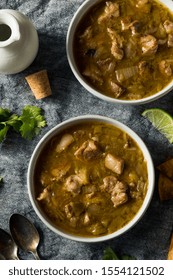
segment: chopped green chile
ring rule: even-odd
[[[99,2],[87,12],[79,23],[74,38],[74,54],[76,63],[79,70],[88,84],[103,94],[113,98],[118,98],[124,100],[136,100],[145,98],[153,95],[168,85],[173,80],[173,15],[168,8],[156,0],[118,0],[106,1],[104,0]]]
[[[148,187],[148,180],[147,165],[142,152],[134,140],[127,134],[123,131],[111,125],[105,123],[91,122],[73,126],[52,138],[41,153],[36,164],[35,179],[35,195],[40,206],[52,223],[59,229],[71,234],[88,237],[95,237],[109,234],[114,232],[121,228],[131,221],[138,211],[143,203]],[[57,149],[60,145],[62,149]]]

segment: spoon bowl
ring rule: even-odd
[[[28,252],[32,253],[37,260],[40,259],[37,252],[37,249],[40,239],[38,232],[34,225],[33,225],[31,221],[30,221],[25,217],[23,215],[19,214],[15,213],[17,214],[13,214],[10,218],[10,228],[11,234],[18,247],[27,252]]]
[[[13,260],[17,260],[19,259],[17,255],[18,248],[14,241],[9,233],[4,230],[0,228],[0,259]]]

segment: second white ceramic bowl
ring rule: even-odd
[[[138,105],[148,103],[158,99],[167,94],[173,87],[173,81],[166,86],[165,88],[153,95],[142,99],[134,100],[123,100],[110,97],[107,96],[95,89],[89,84],[87,83],[85,79],[80,72],[75,61],[74,52],[74,38],[76,31],[77,28],[80,21],[87,12],[94,6],[102,0],[86,0],[78,9],[74,15],[69,26],[66,41],[66,49],[68,61],[73,73],[82,86],[88,91],[92,94],[99,98],[109,102],[119,104]],[[166,6],[173,12],[173,1],[169,0],[158,0]]]
[[[133,227],[142,217],[147,209],[150,203],[152,196],[154,188],[155,175],[154,170],[152,159],[148,150],[146,146],[139,136],[127,126],[113,119],[107,117],[96,115],[85,115],[78,117],[72,118],[59,124],[50,130],[40,141],[37,145],[33,153],[29,164],[27,178],[27,182],[29,195],[31,203],[34,209],[38,216],[46,226],[56,233],[62,236],[76,241],[85,242],[98,242],[103,241],[117,237],[123,234]],[[91,121],[104,123],[112,125],[124,131],[132,138],[133,138],[140,148],[143,153],[145,159],[147,163],[148,179],[148,188],[143,204],[137,213],[131,221],[122,228],[113,233],[104,236],[96,237],[86,237],[76,236],[72,234],[62,231],[56,227],[46,215],[41,208],[35,196],[34,176],[36,165],[38,159],[40,154],[44,148],[47,143],[56,135],[60,133],[68,128],[78,124],[81,124],[91,122]]]

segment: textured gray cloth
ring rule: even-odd
[[[46,132],[57,124],[71,117],[87,114],[98,114],[107,116],[118,120],[132,128],[144,141],[150,150],[155,166],[162,162],[169,157],[173,155],[173,145],[169,144],[165,137],[155,130],[149,122],[140,115],[144,109],[149,108],[156,107],[164,109],[173,115],[173,96],[171,92],[159,100],[145,105],[140,106],[114,105],[103,101],[93,96],[82,87],[76,79],[71,71],[67,60],[65,44],[68,27],[73,15],[77,9],[84,1],[82,0],[6,0],[0,0],[0,9],[8,8],[19,10],[30,18],[34,24],[38,32],[40,45],[38,54],[31,66],[21,73],[13,75],[0,75],[0,106],[9,109],[19,115],[26,104],[35,105],[43,108],[47,122],[47,126],[42,130],[40,134],[31,141],[23,140],[13,132],[9,133],[8,137],[0,146],[0,176],[4,177],[4,182],[0,187],[0,227],[9,232],[9,217],[14,213],[20,213],[32,220],[40,233],[41,239],[38,249],[39,254],[42,259],[91,259],[102,259],[103,251],[107,246],[111,246],[118,254],[128,254],[140,259],[166,259],[173,222],[173,205],[172,201],[160,203],[158,195],[157,182],[158,174],[156,170],[156,185],[154,195],[149,208],[141,221],[128,232],[120,237],[106,242],[91,244],[80,243],[63,238],[57,235],[45,226],[40,220],[33,209],[29,200],[26,180],[28,164],[32,153],[37,143]],[[52,96],[42,100],[36,101],[31,92],[24,78],[26,75],[43,69],[47,69],[53,94]],[[31,259],[32,255],[19,251],[20,257],[24,259]]]

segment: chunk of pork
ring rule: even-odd
[[[79,194],[81,190],[81,188],[83,184],[83,182],[81,178],[77,175],[71,175],[66,179],[65,186],[66,190],[69,192],[70,192],[75,195]]]
[[[119,17],[120,15],[120,10],[119,5],[118,3],[114,3],[110,1],[108,1],[106,2],[105,13],[107,14],[115,17]]]
[[[122,48],[123,46],[123,40],[119,34],[114,30],[110,28],[107,28],[107,30],[108,34],[112,41],[111,52],[114,57],[118,60],[121,60],[124,56],[124,52]]]
[[[93,81],[96,82],[96,80],[99,84],[103,84],[103,81],[101,72],[96,65],[94,65],[90,64],[89,66],[88,64],[82,73],[84,76],[89,78]]]
[[[81,187],[87,184],[88,183],[88,179],[87,170],[84,168],[80,168],[82,169],[78,170],[77,174],[71,175],[68,177],[67,178],[65,182],[65,186],[66,190],[70,192],[74,195],[76,195],[80,193],[81,191]]]
[[[114,29],[108,27],[107,30],[109,36],[113,42],[116,42],[117,46],[119,46],[121,49],[123,46],[124,38],[119,35]]]
[[[124,88],[120,86],[116,83],[111,80],[109,83],[112,91],[114,94],[115,98],[117,98],[123,94],[125,90]]]
[[[140,61],[138,65],[139,73],[141,76],[146,75],[144,74],[148,75],[149,74],[150,75],[153,70],[150,64],[146,61]]]
[[[136,20],[132,22],[130,18],[131,17],[125,17],[127,18],[123,18],[121,21],[122,31],[128,30],[130,29],[132,33],[132,35],[135,35],[139,33],[141,29],[141,24],[140,22]]]
[[[78,159],[86,161],[91,160],[95,158],[100,154],[100,150],[98,146],[98,142],[91,139],[86,141],[82,144],[82,146],[78,148],[74,154]]]
[[[100,17],[99,15],[98,22],[99,24],[106,20],[109,20],[111,18],[116,18],[120,16],[120,10],[119,5],[118,3],[114,3],[110,1],[107,1],[106,4],[106,6],[102,15]]]
[[[142,37],[141,36],[140,42],[142,47],[142,51],[144,55],[152,55],[156,53],[158,48],[158,44],[157,40],[154,36],[150,35],[146,35]]]
[[[115,195],[112,195],[111,199],[112,203],[113,201],[114,207],[118,207],[120,205],[125,203],[126,201],[127,203],[128,198],[127,194],[123,192],[121,193],[119,193]]]
[[[112,176],[108,176],[103,179],[103,184],[104,185],[100,186],[101,190],[105,191],[111,194],[111,201],[113,202],[114,206],[115,207],[116,207],[124,203],[128,200],[128,196],[126,192],[127,190],[127,185],[123,182],[118,181],[116,177]]]
[[[116,62],[112,61],[112,60],[111,58],[107,58],[105,59],[99,60],[98,59],[97,64],[101,70],[102,71],[108,73],[114,73],[115,68],[116,66]]]
[[[115,59],[119,60],[123,60],[122,59],[124,56],[124,51],[117,45],[116,41],[113,41],[112,44],[111,48],[111,52]]]
[[[59,143],[56,148],[56,152],[60,153],[61,152],[65,150],[70,144],[74,142],[74,139],[72,135],[70,134],[64,134],[61,139]]]
[[[80,39],[89,40],[91,40],[92,36],[93,36],[92,31],[93,33],[92,28],[90,25],[89,27],[87,27],[82,35],[80,35]]]
[[[163,61],[159,62],[159,69],[162,74],[168,76],[168,77],[172,75],[172,71],[171,64],[170,65],[169,61],[165,60],[161,60]]]
[[[125,193],[127,190],[127,186],[124,182],[118,181],[117,182],[112,192],[112,195],[115,195],[119,193]]]
[[[169,34],[173,33],[173,22],[172,22],[168,20],[166,20],[163,24],[165,30],[167,34]]]
[[[84,208],[83,204],[79,202],[78,204],[78,202],[74,203],[75,202],[70,202],[69,204],[65,205],[64,209],[66,216],[69,221],[71,225],[71,226],[75,228],[79,219],[80,216],[84,210]]]
[[[108,193],[112,193],[112,192],[116,185],[118,181],[116,177],[112,176],[108,176],[103,179],[103,184],[104,185],[100,186],[101,190],[107,191]]]
[[[43,189],[43,190],[39,195],[37,198],[37,200],[39,200],[40,201],[45,199],[49,201],[50,199],[51,194],[50,191],[50,186],[47,186],[47,187]]]
[[[124,161],[123,159],[108,153],[105,158],[105,164],[106,168],[107,168],[116,173],[120,175],[121,174],[122,174],[124,167]]]

